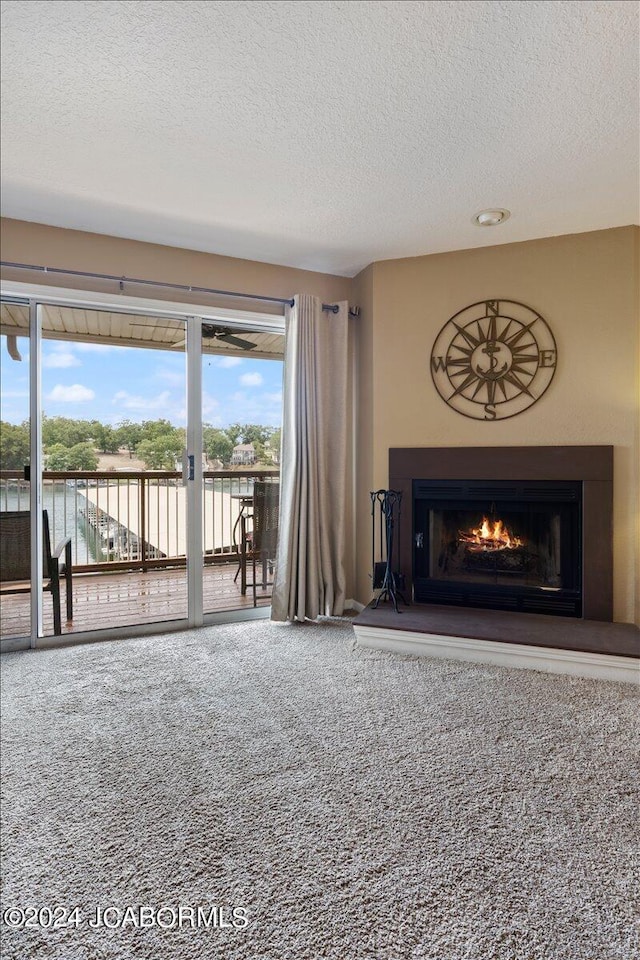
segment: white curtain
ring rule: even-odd
[[[278,553],[272,599],[272,619],[277,621],[315,619],[322,615],[339,615],[344,611],[345,591],[344,567],[348,409],[348,303],[341,302],[336,313],[322,311],[322,300],[308,295],[298,295],[286,315],[283,415]]]

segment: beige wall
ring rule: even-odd
[[[131,240],[65,229],[3,218],[0,224],[0,238],[3,261],[16,262],[190,285],[277,297],[290,298],[297,293],[309,293],[330,302],[350,299],[352,281],[348,278]],[[72,278],[50,274],[45,278],[41,275],[2,269],[3,278],[85,289],[117,292],[117,285],[113,283],[88,282],[85,278]],[[185,301],[189,297],[183,292],[171,292],[137,286],[127,286],[124,291],[126,295]],[[267,310],[267,305],[234,300],[225,305],[237,308]],[[192,297],[195,302],[205,302],[202,294]],[[218,298],[216,305],[223,305]]]
[[[362,424],[360,447],[363,470],[358,482],[358,499],[365,502],[369,490],[388,484],[388,449],[393,446],[604,444],[615,446],[614,561],[614,615],[616,620],[640,622],[638,523],[638,371],[639,349],[638,254],[640,230],[630,227],[438,255],[379,262],[355,279],[355,290],[372,285],[372,314],[363,333],[363,379],[370,368],[372,381],[361,386],[361,399],[372,404],[373,413]],[[489,422],[470,420],[451,410],[436,393],[429,371],[430,351],[438,331],[454,313],[473,302],[493,298],[513,299],[534,307],[548,321],[558,345],[558,369],[549,390],[534,406],[510,420]],[[360,510],[358,531],[357,598],[364,602],[370,597],[370,519]]]

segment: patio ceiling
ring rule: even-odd
[[[90,310],[54,305],[44,305],[42,322],[43,338],[64,341],[179,351],[185,351],[186,326],[184,321],[102,310]],[[202,347],[205,354],[249,356],[256,359],[281,359],[284,351],[284,334],[259,332],[246,328],[230,327],[228,320],[218,322],[207,322],[205,328],[220,330],[231,329],[232,334],[257,346],[249,351],[217,339],[203,338]],[[7,336],[28,337],[29,311],[26,305],[2,302],[0,306],[0,334]]]

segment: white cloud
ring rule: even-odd
[[[281,394],[248,394],[242,391],[238,391],[223,398],[220,411],[223,423],[259,423],[269,426],[277,427],[281,425],[282,411]]]
[[[243,386],[251,387],[255,387],[263,385],[263,376],[259,373],[247,373],[240,376],[239,381]]]
[[[62,350],[58,349],[51,353],[43,357],[42,363],[43,367],[50,368],[67,368],[81,366],[81,361],[71,352],[64,348]]]
[[[235,356],[212,356],[207,358],[213,365],[222,368],[231,368],[243,364],[243,359]]]
[[[172,371],[165,368],[159,368],[155,374],[156,379],[166,382],[173,386],[179,386],[184,388],[186,380],[184,372]]]
[[[182,396],[176,397],[168,389],[155,396],[146,397],[139,395],[134,395],[125,390],[120,390],[113,396],[112,403],[120,409],[130,412],[134,419],[153,419],[157,417],[169,420],[172,424],[181,423],[186,423],[186,410]]]
[[[213,412],[218,410],[220,406],[219,400],[204,390],[202,392],[202,415],[204,419],[209,418]]]
[[[221,415],[215,415],[213,416],[207,415],[206,425],[219,428],[223,428],[227,425],[224,419]]]
[[[163,391],[155,397],[145,397],[138,395],[133,395],[124,389],[115,393],[112,402],[126,409],[146,411],[163,409],[169,406],[171,399],[171,395],[169,391]]]
[[[47,397],[48,401],[66,403],[77,403],[89,401],[95,399],[95,393],[92,389],[80,384],[75,384],[68,386],[57,384]]]

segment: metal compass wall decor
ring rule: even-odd
[[[550,385],[556,369],[557,351],[555,340],[548,325],[538,312],[523,304],[514,301],[497,299],[477,302],[456,313],[442,328],[435,341],[431,356],[431,372],[434,383],[440,395],[451,408],[468,417],[483,420],[501,420],[517,415],[535,403]]]

